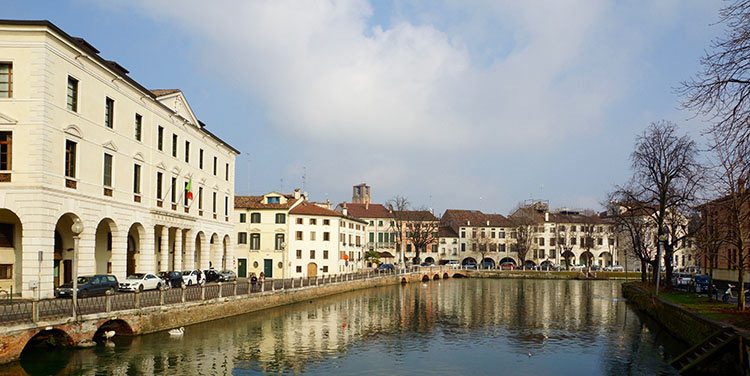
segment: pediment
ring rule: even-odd
[[[174,175],[179,175],[181,171],[179,167],[175,167],[172,169],[172,173],[176,174]]]
[[[3,113],[0,113],[0,125],[13,125],[17,124],[17,120]]]
[[[166,170],[166,167],[164,163],[163,162],[159,162],[156,166],[158,168],[162,170]]]
[[[178,91],[167,95],[162,96],[157,98],[158,101],[174,112],[172,113],[184,119],[188,122],[197,127],[199,127],[199,122],[183,93]]]
[[[200,181],[200,184],[205,185],[207,179],[206,178],[202,178]]]
[[[134,159],[142,162],[146,160],[145,159],[142,153],[138,152],[136,153],[135,153],[133,157]]]
[[[107,149],[117,152],[118,150],[117,146],[115,145],[113,141],[110,140],[101,145]]]
[[[78,138],[83,138],[82,132],[80,128],[74,124],[70,124],[72,125],[69,125],[63,130],[65,133]]]
[[[218,185],[214,185],[213,188],[214,190],[219,191],[219,189],[220,189]]]

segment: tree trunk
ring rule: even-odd
[[[641,281],[644,283],[648,282],[647,281],[647,263],[643,260],[641,260]]]
[[[664,286],[671,286],[673,271],[674,246],[665,242],[664,247],[665,254],[664,255],[664,260],[663,260],[665,268],[666,273],[664,282]]]
[[[738,257],[739,261],[738,270],[738,308],[737,306],[738,311],[745,311],[744,274],[745,268],[744,251],[742,247],[744,246],[740,241],[740,246],[738,249]]]

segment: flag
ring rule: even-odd
[[[185,196],[188,200],[192,200],[193,199],[192,186],[192,176],[189,180],[189,181],[185,188]]]

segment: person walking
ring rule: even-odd
[[[252,274],[251,279],[251,290],[252,292],[256,291],[256,286],[258,282],[258,278],[254,275],[256,274]]]

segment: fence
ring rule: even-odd
[[[418,271],[418,266],[396,270],[375,270],[308,278],[268,279],[254,284],[249,280],[191,286],[185,286],[178,288],[120,293],[77,299],[79,315],[103,313],[157,306],[173,305],[187,302],[206,301],[226,297],[248,295],[257,293],[306,288],[330,284],[383,277],[383,276],[408,274]],[[42,299],[44,300],[0,302],[0,326],[43,321],[72,317],[73,308],[72,299]]]

